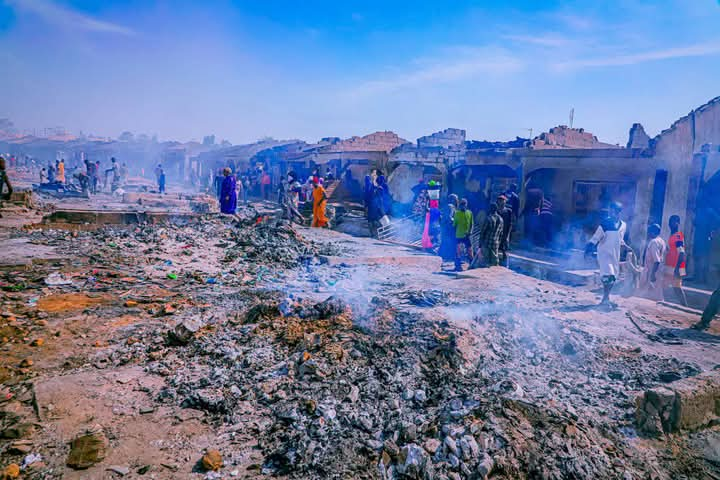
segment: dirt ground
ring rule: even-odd
[[[635,397],[649,388],[720,368],[720,324],[701,334],[688,328],[698,317],[639,298],[617,298],[618,308],[608,313],[594,308],[600,297],[594,292],[538,280],[496,266],[461,278],[443,270],[438,258],[407,248],[330,231],[278,225],[257,226],[251,217],[242,223],[212,214],[189,226],[131,226],[88,232],[21,229],[17,213],[3,215],[0,224],[3,262],[0,316],[0,421],[0,468],[36,453],[41,458],[23,469],[22,478],[257,478],[269,476],[299,478],[720,478],[717,428],[650,439],[634,428]],[[71,441],[89,429],[102,430],[108,446],[105,457],[85,470],[66,466]],[[207,449],[219,449],[225,462],[220,472],[207,471],[200,460]],[[198,324],[181,342],[173,332],[185,321]],[[18,438],[29,440],[30,447],[20,454],[11,448]],[[329,297],[342,306],[326,307]]]

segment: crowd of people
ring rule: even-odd
[[[306,217],[302,214],[300,205],[308,203],[312,205],[310,226],[320,228],[329,228],[330,220],[327,215],[327,204],[328,196],[324,186],[325,182],[334,179],[329,173],[323,178],[320,174],[319,169],[315,169],[304,182],[300,181],[299,175],[291,170],[277,185],[277,201],[282,209],[283,217],[291,221],[301,224],[306,224]],[[250,195],[256,193],[259,198],[269,200],[272,189],[271,177],[267,171],[261,169],[255,172],[246,171],[243,175],[239,176],[233,173],[233,167],[229,166],[220,170],[214,181],[215,192],[220,203],[220,211],[224,214],[235,214],[241,199],[243,204],[247,204]],[[254,193],[253,186],[259,187]]]
[[[438,254],[446,261],[453,261],[456,271],[462,271],[466,262],[469,269],[487,266],[507,265],[511,236],[517,221],[520,202],[516,185],[512,184],[506,191],[496,197],[494,202],[485,210],[481,209],[476,216],[472,212],[468,198],[460,198],[455,194],[449,194],[441,207],[441,196],[442,185],[437,181],[420,179],[412,189],[414,194],[410,217],[416,219],[421,233],[421,245],[426,251]]]
[[[615,304],[610,301],[610,294],[623,273],[637,295],[659,301],[665,299],[667,292],[672,292],[673,300],[684,306],[688,305],[683,286],[683,279],[687,276],[685,241],[684,235],[680,228],[681,220],[678,215],[672,215],[667,223],[671,234],[666,242],[662,237],[660,224],[652,224],[648,229],[648,238],[641,258],[637,257],[630,244],[626,223],[621,219],[622,205],[616,201],[609,205],[607,218],[602,221],[586,246],[586,255],[596,251],[599,270],[603,287],[603,296],[600,304],[614,309]],[[626,271],[621,272],[621,259],[624,250]]]
[[[81,164],[76,164],[69,170],[65,160],[61,158],[42,167],[36,173],[41,187],[61,189],[76,188],[86,194],[97,194],[108,189],[112,194],[128,181],[129,170],[125,162],[121,163],[113,157],[111,158],[109,168],[103,170],[100,161],[93,161],[86,157]]]

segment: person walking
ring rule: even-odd
[[[297,179],[297,174],[292,171],[288,173],[284,202],[285,202],[284,207],[286,217],[291,221],[297,221],[301,224],[304,224],[305,219],[299,211],[299,197],[301,189],[301,186]]]
[[[455,262],[455,271],[462,271],[462,262],[463,248],[471,263],[473,258],[472,243],[471,245],[470,235],[473,225],[473,214],[468,208],[468,200],[464,197],[459,203],[458,209],[455,213],[453,219],[453,225],[455,228],[456,247]]]
[[[507,198],[503,195],[499,195],[496,200],[497,212],[503,219],[503,229],[500,241],[499,250],[499,260],[501,266],[508,267],[509,265],[509,261],[508,254],[510,242],[510,238],[513,226],[513,212],[511,208],[507,207]]]
[[[268,200],[269,198],[271,187],[271,178],[269,174],[264,170],[261,177],[261,196],[264,200]]]
[[[13,192],[13,189],[8,176],[6,168],[6,161],[4,157],[0,156],[0,197],[6,200],[10,200]],[[3,193],[6,188],[7,192]]]
[[[160,195],[165,193],[166,183],[166,178],[164,170],[161,166],[158,173],[158,187]]]
[[[369,202],[367,210],[367,218],[371,238],[378,238],[378,231],[381,226],[381,219],[385,216],[384,205],[381,191],[376,188],[372,188],[370,192]]]
[[[711,322],[716,315],[720,309],[720,287],[718,287],[712,294],[702,314],[701,319],[698,323],[694,324],[691,328],[698,330],[705,330],[709,328]]]
[[[476,256],[476,261],[471,265],[476,268],[481,260],[484,267],[498,266],[500,263],[500,247],[504,228],[503,219],[498,212],[498,203],[490,205],[488,213],[480,230],[479,235],[479,244],[481,253]]]
[[[590,254],[593,248],[597,247],[597,259],[603,286],[603,295],[600,305],[612,308],[617,306],[610,301],[610,294],[614,285],[619,278],[620,267],[619,266],[621,249],[625,244],[624,239],[627,227],[620,217],[622,210],[622,205],[618,202],[612,202],[609,207],[609,215],[597,228],[595,233],[586,246],[586,255]]]
[[[47,167],[48,181],[49,184],[55,183],[56,179],[56,170],[52,163],[53,162],[49,162]]]
[[[454,216],[458,208],[459,204],[458,196],[454,194],[450,194],[447,198],[447,202],[445,207],[441,213],[441,236],[439,254],[444,261],[451,261],[455,259],[456,253],[456,242],[454,220]]]
[[[57,163],[57,175],[56,180],[61,183],[64,184],[66,180],[65,173],[65,166],[64,159],[60,159]]]
[[[648,230],[648,241],[644,253],[644,263],[640,281],[640,287],[639,294],[644,297],[654,300],[659,301],[663,300],[663,293],[662,270],[659,270],[663,264],[667,249],[667,245],[660,235],[661,231],[661,227],[657,224],[652,224]],[[659,272],[661,281],[658,282],[658,274]]]
[[[668,222],[671,233],[667,243],[668,247],[667,255],[665,259],[665,284],[672,289],[677,300],[684,306],[688,305],[685,293],[683,289],[683,279],[686,275],[686,253],[683,232],[679,230],[680,224],[680,217],[677,215],[672,215]]]
[[[326,215],[327,194],[322,184],[322,179],[318,179],[314,184],[314,188],[312,196],[313,198],[313,214],[312,227],[322,228],[329,227],[329,220]]]
[[[237,206],[236,177],[232,173],[230,169],[226,167],[223,171],[223,180],[221,188],[220,207],[221,213],[226,214],[235,214]]]

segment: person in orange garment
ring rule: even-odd
[[[59,159],[61,160],[57,162],[57,173],[56,180],[61,183],[65,183],[65,166],[64,159]]]
[[[329,226],[329,220],[326,216],[326,211],[327,197],[326,192],[322,185],[322,179],[319,179],[314,182],[313,199],[313,216],[312,227],[318,227],[320,228]]]
[[[665,272],[666,286],[671,287],[677,300],[684,306],[688,306],[687,300],[683,287],[683,279],[686,275],[686,253],[683,232],[679,229],[681,221],[679,215],[672,215],[669,219],[669,226],[671,234],[667,243],[668,250],[665,260]]]

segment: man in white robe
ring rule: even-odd
[[[626,234],[627,227],[626,223],[619,219],[622,209],[622,205],[617,202],[613,202],[609,208],[609,215],[607,219],[603,220],[590,240],[586,247],[586,253],[589,253],[596,245],[597,249],[597,258],[603,286],[603,297],[599,305],[614,307],[615,305],[610,302],[610,293],[620,274],[620,255],[622,246],[625,245],[624,238]]]

